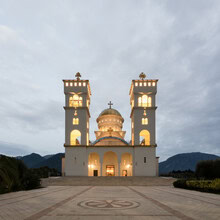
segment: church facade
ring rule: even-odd
[[[124,120],[121,114],[115,109],[111,108],[112,102],[109,103],[109,107],[101,112],[97,119],[98,130],[95,133],[96,139],[92,144],[89,137],[90,106],[91,92],[89,80],[82,80],[80,73],[76,73],[76,79],[63,80],[64,84],[65,104],[64,108],[65,110],[65,158],[63,162],[63,171],[65,176],[158,176],[158,157],[156,157],[156,120],[155,116],[157,107],[156,106],[157,80],[147,79],[144,73],[140,73],[140,79],[132,80],[129,94],[130,98],[131,112],[130,116],[131,120],[131,140],[129,143],[124,140],[126,131],[123,131],[123,124]]]

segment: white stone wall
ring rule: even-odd
[[[65,150],[65,175],[68,176],[88,176],[88,159],[86,151],[86,147],[66,147]]]
[[[122,155],[125,153],[130,153],[132,158],[132,165],[129,169],[128,173],[134,176],[156,176],[156,164],[155,147],[127,146],[129,147],[121,146],[96,146],[98,147],[92,146],[79,146],[75,147],[65,147],[65,172],[66,176],[88,176],[88,160],[89,154],[94,152],[99,154],[99,159],[101,165],[102,163],[102,173],[99,169],[99,175],[105,176],[105,166],[108,165],[103,162],[104,154],[108,152],[112,152],[116,153],[118,162],[117,166],[115,168],[115,176],[118,176],[118,171],[120,166],[120,175],[122,175],[123,165],[123,161],[121,161]],[[144,157],[146,157],[146,163],[144,163]]]

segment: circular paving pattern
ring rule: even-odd
[[[85,200],[87,201],[82,201],[77,204],[77,205],[85,208],[100,209],[129,209],[138,207],[140,205],[139,203],[134,201],[116,200]]]

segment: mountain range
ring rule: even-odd
[[[208,160],[213,160],[220,159],[220,157],[216,155],[204,153],[197,152],[193,152],[191,153],[184,153],[175,155],[169,158],[165,161],[159,163],[159,173],[162,174],[166,174],[172,171],[176,171],[181,170],[179,171],[190,170],[195,171],[196,167],[196,165],[199,161]]]
[[[204,153],[196,152],[192,152],[194,153],[184,153],[175,155],[169,158],[165,161],[159,163],[159,173],[161,174],[165,174],[170,172],[174,170],[180,170],[182,171],[190,169],[190,170],[194,171],[198,162],[204,160],[211,160],[220,159],[220,157],[216,155]],[[26,165],[27,167],[32,168],[37,168],[45,166],[47,166],[50,168],[54,168],[61,172],[61,161],[63,156],[64,158],[65,154],[63,153],[58,153],[58,154],[42,156],[38,154],[34,153],[32,153],[32,154],[21,157],[21,156],[17,157],[17,158],[22,160]]]

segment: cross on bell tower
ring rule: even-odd
[[[111,109],[111,105],[112,105],[114,104],[110,101],[108,104],[110,109]]]

